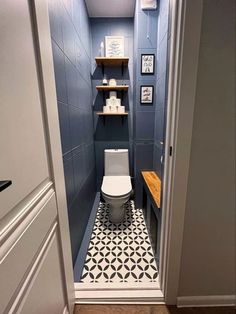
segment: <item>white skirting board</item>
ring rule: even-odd
[[[207,307],[226,306],[235,306],[236,304],[236,296],[234,295],[210,295],[208,296],[182,296],[177,298],[177,306],[180,307]]]

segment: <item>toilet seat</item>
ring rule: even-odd
[[[132,189],[131,180],[130,176],[104,176],[103,179],[103,181],[101,189],[102,193],[113,198],[123,197],[128,195],[131,193]]]

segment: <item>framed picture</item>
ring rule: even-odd
[[[143,105],[152,105],[153,103],[154,87],[153,85],[144,85],[140,86],[140,103]]]
[[[141,54],[141,75],[154,75],[155,69],[155,55],[153,54]]]
[[[105,36],[105,47],[106,57],[124,57],[124,37],[122,36]]]

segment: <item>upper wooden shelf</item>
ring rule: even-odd
[[[95,59],[98,66],[121,66],[128,65],[129,59],[128,57],[96,57]]]
[[[118,85],[114,86],[104,85],[100,85],[96,86],[96,89],[100,91],[128,91],[129,86],[127,85]]]

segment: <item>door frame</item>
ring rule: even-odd
[[[194,1],[184,0],[170,0],[171,28],[170,61],[169,71],[167,117],[165,151],[165,164],[164,169],[161,236],[160,251],[160,286],[164,296],[165,304],[176,304],[177,302],[180,269],[181,263],[182,243],[184,227],[184,220],[191,146],[194,107],[197,78],[198,59],[199,51],[203,0]],[[71,251],[65,189],[59,123],[52,52],[48,8],[47,0],[33,0],[33,5],[35,28],[37,36],[38,52],[41,73],[40,74],[45,107],[44,115],[47,126],[47,135],[49,143],[52,175],[54,179],[58,209],[58,215],[61,243],[62,255],[65,283],[65,292],[70,313],[72,313],[75,301]],[[169,157],[169,149],[171,145],[174,153]]]
[[[32,15],[32,25],[34,32],[34,36],[36,48],[36,57],[38,61],[39,73],[38,72],[39,77],[42,97],[44,124],[45,122],[46,136],[50,168],[51,175],[55,186],[55,192],[56,196],[58,220],[61,250],[61,257],[62,263],[61,267],[63,271],[64,283],[64,292],[67,303],[67,308],[64,309],[64,314],[68,313],[72,314],[74,309],[75,299],[74,283],[71,248],[66,197],[65,184],[63,165],[61,144],[57,103],[53,59],[49,17],[48,0],[34,0],[30,3]]]
[[[168,88],[167,119],[166,130],[165,153],[163,191],[162,214],[160,250],[160,286],[164,296],[164,300],[166,304],[177,304],[177,300],[179,284],[181,263],[182,247],[187,190],[190,159],[195,98],[197,81],[198,61],[200,43],[202,12],[203,0],[194,1],[188,0],[170,0],[171,28],[170,58]],[[169,155],[170,147],[172,147],[172,156]]]

